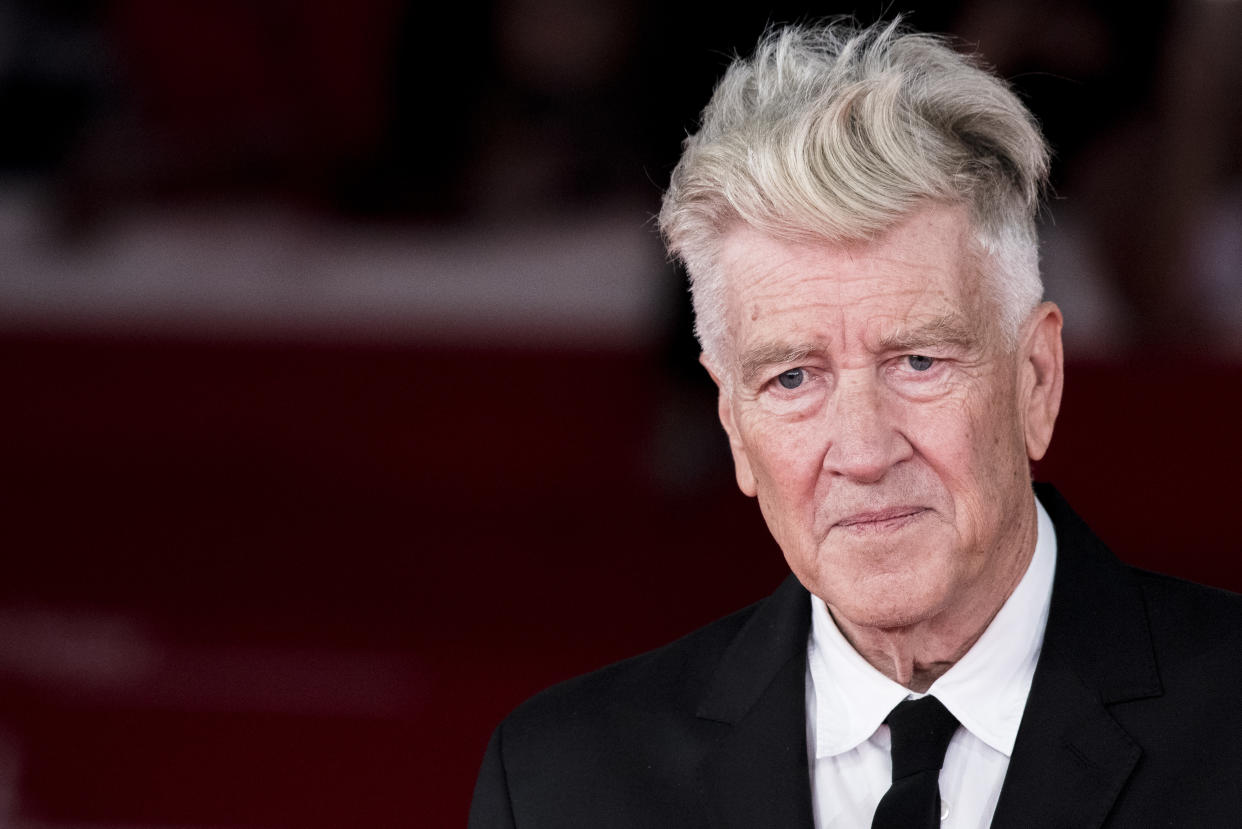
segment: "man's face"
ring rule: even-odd
[[[731,441],[739,485],[747,495],[757,496],[767,524],[801,582],[854,624],[889,629],[974,610],[1004,599],[1022,573],[1033,545],[1033,507],[1027,458],[1041,456],[1050,436],[1060,389],[1059,311],[1045,303],[1025,324],[1015,350],[996,325],[996,309],[982,289],[968,241],[970,229],[964,209],[937,205],[918,211],[876,240],[845,245],[781,242],[741,225],[725,237],[720,263],[727,286],[731,350],[724,365],[710,366],[721,387],[720,415]]]

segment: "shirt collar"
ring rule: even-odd
[[[928,689],[973,735],[1007,757],[1011,754],[1034,673],[1048,614],[1056,556],[1056,538],[1051,519],[1036,498],[1037,540],[1031,561],[1020,582],[972,648]],[[812,594],[812,630],[808,645],[808,719],[812,724],[815,758],[831,756],[851,750],[870,738],[896,704],[909,697],[921,697],[880,673],[855,651],[835,624],[823,600]]]

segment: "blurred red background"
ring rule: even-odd
[[[794,4],[720,14],[694,3],[673,14],[645,3],[487,2],[430,10],[403,2],[155,4],[148,1],[0,4],[0,257],[0,365],[5,557],[0,594],[0,823],[21,828],[461,826],[487,735],[507,710],[545,685],[663,643],[769,592],[786,571],[755,507],[736,491],[708,380],[698,369],[678,273],[663,261],[649,220],[682,138],[731,50],[747,50],[766,22],[802,16]],[[1237,161],[1221,150],[1236,132],[1237,65],[1212,45],[1238,16],[1206,20],[1163,6],[1139,22],[1100,4],[1059,4],[1074,37],[1022,37],[1029,22],[1015,3],[920,3],[913,23],[970,37],[1032,101],[1058,151],[1058,181],[1046,231],[1049,293],[1066,307],[1070,367],[1054,446],[1036,476],[1054,482],[1125,561],[1242,590],[1242,531],[1235,517],[1242,446],[1234,420],[1242,402]],[[1203,57],[1212,71],[1187,79],[1187,54]]]

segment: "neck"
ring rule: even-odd
[[[903,628],[883,629],[856,626],[834,612],[834,620],[850,644],[875,668],[890,679],[914,692],[923,693],[970,649],[991,621],[991,616],[976,630],[964,636],[952,632],[945,634],[922,623]]]
[[[983,633],[1022,579],[1033,556],[1037,535],[1035,511],[1032,504],[1030,516],[1022,521],[1011,555],[999,557],[994,573],[983,573],[969,596],[960,597],[943,611],[913,624],[888,628],[853,624],[829,604],[829,610],[839,629],[856,651],[882,674],[914,692],[923,693],[969,651]]]

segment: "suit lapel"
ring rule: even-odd
[[[1115,722],[1097,696],[1055,652],[1044,651],[1039,666],[992,824],[993,829],[1070,827],[1088,829],[1100,827],[1141,756],[1141,750]]]
[[[1050,486],[1036,488],[1057,529],[1058,556],[1051,608],[1041,654],[992,826],[996,829],[1019,827],[1070,827],[1092,829],[1102,825],[1143,752],[1108,712],[1109,705],[1161,694],[1142,598],[1132,578]]]
[[[810,609],[808,595],[792,575],[754,613],[726,651],[696,713],[698,717],[728,726],[704,759],[699,771],[700,795],[715,829],[810,829],[812,825],[805,719],[805,661]]]
[[[1052,488],[1037,485],[1037,493],[1056,525],[1058,548],[1057,568],[1045,640],[992,826],[996,829],[1065,827],[1099,829],[1142,756],[1142,750],[1108,712],[1111,705],[1161,694],[1143,600],[1132,578]],[[700,795],[714,829],[810,829],[813,825],[805,731],[805,661],[810,599],[792,575],[755,612],[731,643],[705,692],[696,716],[726,726],[699,768]]]

